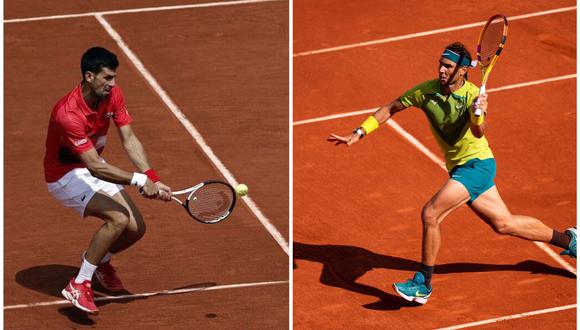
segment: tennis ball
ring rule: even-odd
[[[244,184],[239,184],[235,189],[236,193],[240,196],[245,196],[248,192],[248,187]]]

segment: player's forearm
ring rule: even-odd
[[[372,117],[376,120],[375,127],[373,127],[373,130],[381,124],[385,123],[392,115],[391,109],[391,105],[390,104],[388,105],[382,106],[374,112],[371,116],[367,121]],[[365,136],[366,135],[370,134],[370,133],[367,128],[366,122],[361,125],[361,127],[364,131]]]
[[[134,136],[133,136],[122,144],[130,160],[134,165],[137,168],[142,172],[143,172],[151,168],[150,164],[147,157],[146,153],[142,145],[138,139]]]
[[[118,184],[127,185],[131,184],[133,177],[134,173],[127,172],[113,165],[106,163],[97,162],[93,162],[86,165],[88,169],[92,175],[102,180]]]
[[[389,104],[390,105],[381,106],[373,115],[380,125],[386,122],[392,116],[391,109],[391,105]]]

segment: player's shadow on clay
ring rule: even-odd
[[[419,270],[420,262],[393,256],[381,255],[359,247],[336,245],[315,245],[302,243],[294,241],[293,245],[294,259],[311,261],[321,263],[323,267],[320,277],[320,282],[326,285],[340,288],[366,295],[373,296],[380,299],[376,302],[364,305],[363,308],[379,310],[398,310],[403,307],[410,307],[419,305],[407,301],[397,295],[388,293],[376,287],[355,282],[368,271],[379,268],[413,271]],[[576,276],[564,269],[553,267],[537,261],[528,260],[515,264],[452,263],[442,264],[435,266],[435,274],[441,274],[473,272],[512,271],[529,272],[533,274],[543,274],[561,276],[575,280]],[[385,287],[390,286],[392,281],[385,279]],[[399,278],[395,281],[405,281],[405,278]],[[294,269],[299,268],[294,261]]]
[[[64,299],[61,293],[62,289],[67,285],[70,279],[78,274],[78,268],[73,266],[51,264],[32,267],[18,272],[15,277],[17,283],[26,288],[51,296]],[[177,294],[171,291],[181,290],[185,293],[189,292],[187,289],[205,288],[215,286],[216,282],[199,283],[185,286],[152,294],[142,295],[136,295],[126,290],[116,293],[112,293],[100,288],[97,282],[93,280],[95,304],[100,307],[113,303],[119,304],[123,304],[138,300],[148,299],[155,296],[173,294]],[[88,314],[74,307],[69,302],[63,307],[59,308],[58,312],[68,318],[73,322],[83,325],[93,325],[95,323]]]

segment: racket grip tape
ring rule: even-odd
[[[479,107],[479,102],[480,101],[476,102],[476,108],[474,112],[475,117],[480,117],[482,114],[482,112],[480,108]],[[486,90],[486,86],[485,85],[481,85],[479,93],[480,96],[484,94],[485,94]]]

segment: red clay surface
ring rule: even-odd
[[[433,283],[435,290],[427,305],[420,307],[407,303],[392,290],[391,283],[409,278],[419,265],[421,237],[420,211],[423,205],[447,178],[446,173],[399,134],[386,126],[354,147],[334,146],[325,140],[330,132],[346,134],[367,116],[363,115],[294,126],[294,189],[293,236],[294,242],[293,301],[295,329],[336,329],[433,328],[451,326],[576,303],[576,277],[532,243],[496,234],[465,206],[446,218],[443,227],[443,244],[437,262]],[[576,223],[576,80],[568,80],[491,93],[488,137],[498,164],[497,187],[513,213],[535,215],[553,228],[564,229]],[[475,48],[479,27],[384,44],[294,58],[294,121],[373,108],[391,101],[415,84],[436,77],[437,60],[444,46],[458,39]],[[459,8],[443,8],[436,8],[424,1],[413,1],[400,7],[386,7],[381,2],[368,0],[346,8],[330,1],[294,1],[294,53],[483,21],[497,11],[510,16],[575,5],[570,1],[506,4],[496,1]],[[561,13],[510,22],[510,33],[505,51],[489,81],[490,88],[576,73],[576,12]],[[482,328],[512,328],[575,329],[576,309],[486,325]],[[433,152],[440,155],[423,114],[418,109],[407,109],[393,119]],[[472,69],[471,79],[478,83],[480,74]],[[575,266],[575,260],[564,259]]]
[[[63,207],[49,195],[44,184],[42,164],[47,123],[53,104],[80,81],[78,63],[83,50],[94,45],[102,45],[116,52],[120,60],[118,83],[124,90],[129,110],[134,118],[133,127],[147,150],[150,160],[165,182],[175,189],[182,189],[202,180],[221,177],[184,128],[166,107],[95,19],[86,18],[5,24],[5,187],[11,187],[4,201],[4,306],[61,300],[60,290],[76,272],[81,252],[100,223],[94,219],[80,220],[74,212]],[[203,136],[208,144],[239,181],[249,184],[251,197],[283,235],[288,239],[288,2],[278,2],[112,16],[105,16]],[[148,228],[146,236],[134,247],[114,258],[114,262],[130,293],[141,293],[182,288],[288,280],[288,257],[244,203],[240,202],[232,218],[220,225],[204,225],[194,222],[176,205],[144,200],[128,188],[145,217]],[[107,328],[245,328],[288,328],[289,287],[286,283],[257,287],[239,288],[103,302],[99,303],[101,315],[89,318],[68,305],[60,305],[4,310],[5,328],[54,328],[92,326]],[[125,169],[133,168],[120,146],[115,128],[111,130],[104,158]],[[9,3],[5,17],[22,17],[25,9],[11,11],[17,4]],[[34,15],[61,14],[58,10],[38,10]],[[268,118],[269,130],[263,130],[263,118]],[[89,9],[79,6],[69,11],[82,12]]]

